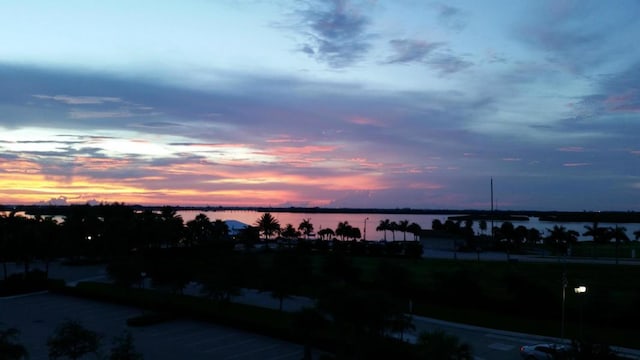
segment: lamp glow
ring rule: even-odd
[[[585,293],[587,290],[586,286],[581,286],[574,288],[575,293],[579,294],[581,293]]]

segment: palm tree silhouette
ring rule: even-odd
[[[409,224],[407,228],[408,231],[414,235],[414,240],[419,240],[420,233],[422,230],[421,226],[418,224],[414,222],[410,224]]]
[[[615,240],[615,258],[616,266],[619,262],[619,245],[621,241],[628,242],[629,238],[626,233],[626,229],[625,227],[617,226],[617,225],[613,228],[611,228],[610,233],[611,238]]]
[[[376,231],[383,231],[383,238],[385,242],[387,239],[386,233],[390,228],[390,220],[388,219],[383,219],[385,220],[380,220],[379,224],[376,228]]]
[[[275,218],[268,212],[262,215],[257,221],[257,226],[262,233],[265,235],[265,240],[268,244],[270,237],[280,231],[280,226],[279,221]]]
[[[392,236],[394,243],[395,241],[395,232],[398,230],[399,226],[395,221],[393,221],[389,224],[389,228],[388,229],[392,232]]]
[[[408,220],[401,220],[398,224],[398,225],[397,229],[403,233],[403,241],[407,242],[406,241],[406,234],[408,230],[409,222]]]
[[[590,236],[593,238],[593,242],[596,243],[602,243],[606,242],[606,236],[607,228],[602,228],[598,226],[598,222],[596,221],[595,220],[591,226],[587,225],[583,227],[588,231],[586,231],[582,234],[585,236]]]
[[[311,219],[309,218],[307,219],[303,219],[303,221],[299,224],[298,229],[300,231],[304,234],[307,239],[308,239],[311,234],[312,234],[314,230],[314,226],[313,225],[310,221]]]

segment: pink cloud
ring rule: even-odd
[[[565,152],[584,152],[585,149],[583,147],[577,146],[568,146],[566,147],[562,147],[557,149],[558,151]]]
[[[284,135],[282,136],[277,138],[269,139],[266,140],[267,143],[302,143],[307,141],[307,139],[301,138],[294,138],[288,136],[288,135]]]
[[[590,163],[564,163],[563,166],[566,167],[578,167],[589,166],[592,164]]]
[[[611,95],[604,100],[604,103],[608,111],[615,112],[640,112],[640,104],[638,93],[636,90],[629,90],[621,94]]]
[[[352,123],[359,125],[382,126],[380,125],[382,125],[380,121],[375,119],[359,116],[356,116],[348,119],[349,122]]]

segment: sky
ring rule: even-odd
[[[0,204],[66,204],[96,202],[154,205],[347,207],[352,208],[490,209],[492,179],[497,210],[640,211],[640,21],[640,2],[633,0],[430,1],[426,0],[314,0],[48,1],[0,1]]]

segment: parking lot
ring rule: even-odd
[[[87,328],[103,335],[102,354],[108,354],[114,337],[121,334],[123,330],[129,329],[135,338],[136,349],[148,359],[257,359],[275,360],[300,359],[303,355],[303,349],[300,345],[220,326],[213,324],[185,319],[139,328],[128,328],[125,323],[128,318],[142,313],[141,309],[46,293],[0,299],[0,328],[14,327],[20,330],[20,342],[26,346],[32,360],[48,359],[47,339],[58,325],[66,319],[79,321]]]

